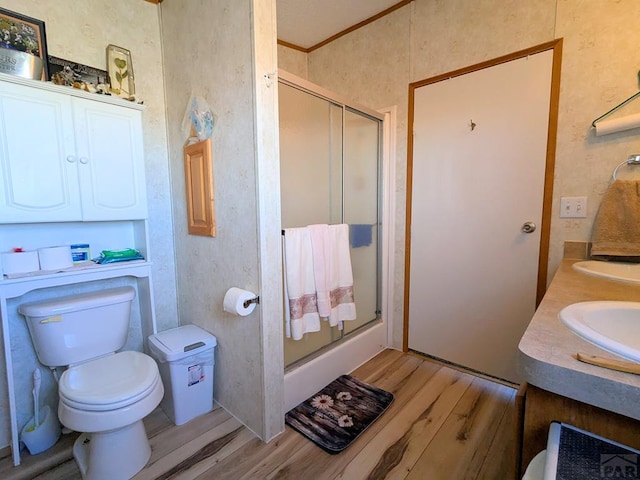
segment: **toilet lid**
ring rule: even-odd
[[[146,396],[155,386],[159,380],[159,374],[156,362],[151,357],[136,351],[125,351],[73,366],[66,370],[62,375],[59,382],[59,392],[61,399],[69,406],[86,410],[106,410],[124,407]]]

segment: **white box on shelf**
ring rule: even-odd
[[[18,252],[6,252],[1,254],[2,262],[2,270],[4,274],[8,274],[25,273],[37,271],[40,269],[38,256],[38,251],[22,251]]]

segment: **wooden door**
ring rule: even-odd
[[[540,258],[546,175],[552,175],[547,166],[549,128],[554,51],[548,50],[489,65],[471,72],[416,88],[414,92],[412,161],[408,309],[408,348],[493,376],[515,382],[520,380],[517,365],[517,345],[536,308],[539,263],[546,265],[546,251]]]

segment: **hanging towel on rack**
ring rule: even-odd
[[[372,244],[373,238],[372,232],[373,232],[373,224],[350,224],[350,242],[352,248],[366,247]]]
[[[314,276],[317,294],[319,315],[329,321],[330,326],[342,325],[343,321],[356,319],[356,311],[354,299],[352,270],[349,246],[349,228],[347,224],[331,225],[321,224],[309,226],[313,252]]]
[[[640,262],[640,181],[617,180],[610,184],[603,197],[593,225],[591,255],[593,257],[611,260]]]
[[[285,307],[288,311],[286,317],[290,323],[287,327],[287,331],[294,340],[300,340],[305,333],[320,331],[320,318],[318,313],[316,289],[314,277],[312,247],[310,233],[307,227],[285,229],[284,243],[285,282],[288,301]]]

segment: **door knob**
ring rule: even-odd
[[[522,232],[527,233],[532,233],[536,230],[536,226],[535,223],[531,222],[525,222],[522,226],[521,228]]]

